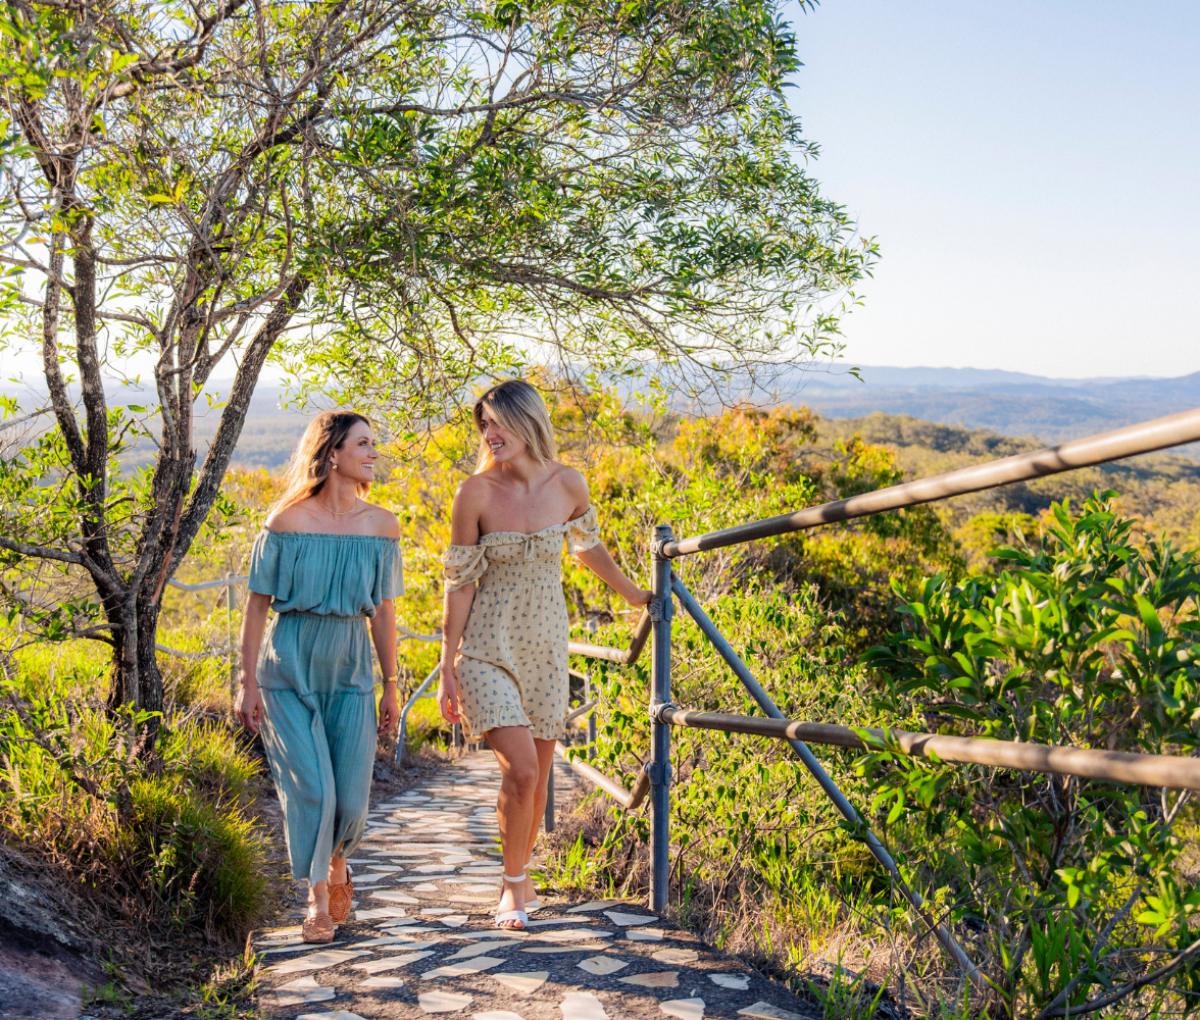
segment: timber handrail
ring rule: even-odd
[[[173,578],[168,578],[167,585],[182,590],[192,592],[221,587],[230,587],[249,581],[249,575],[241,575],[237,576],[230,574],[223,578],[195,584],[189,584],[178,581]]]
[[[663,544],[661,554],[668,559],[912,506],[1150,452],[1200,440],[1200,408],[1026,453],[892,486],[813,507]]]
[[[650,788],[650,779],[644,768],[639,772],[633,791],[626,791],[620,783],[585,762],[567,758],[563,745],[556,742],[556,749],[575,772],[605,792],[627,810],[635,810],[640,806]],[[633,632],[629,648],[623,649],[570,641],[568,647],[569,654],[604,660],[624,665],[631,665],[638,660],[650,637],[652,630],[652,620],[648,611],[644,609]],[[567,724],[588,711],[595,708],[598,702],[593,699],[567,716]],[[583,675],[572,670],[573,675]]]
[[[566,760],[572,770],[595,785],[627,810],[636,810],[644,800],[650,788],[650,778],[644,766],[639,772],[634,787],[628,791],[618,782],[582,760],[569,758],[566,749],[561,742],[556,742],[555,751]]]
[[[569,642],[568,653],[628,665],[637,661],[651,634],[651,619],[648,612],[643,611],[636,626],[628,650],[577,642]]]
[[[758,735],[870,751],[889,750],[951,763],[983,765],[1174,789],[1200,790],[1200,759],[1196,758],[1047,745],[874,728],[853,728],[839,725],[685,710],[667,705],[658,709],[658,718],[668,725]],[[859,734],[866,733],[869,739],[865,742]]]

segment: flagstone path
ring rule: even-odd
[[[301,943],[298,925],[265,932],[254,944],[262,962],[258,1002],[266,1020],[367,1020],[447,1015],[447,1020],[647,1020],[757,1017],[766,1020],[809,1020],[817,1015],[811,1006],[632,901],[573,902],[546,898],[524,932],[502,931],[491,926],[503,871],[496,838],[495,800],[500,777],[491,753],[465,756],[371,812],[367,836],[353,859],[356,909],[330,946],[314,947]],[[574,783],[574,775],[560,762],[555,773],[560,793]]]

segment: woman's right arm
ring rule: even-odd
[[[234,710],[242,726],[253,733],[257,733],[263,710],[263,703],[258,689],[256,672],[258,658],[266,627],[272,596],[250,591],[244,612],[241,634],[241,684]]]
[[[447,592],[444,599],[443,631],[438,704],[442,715],[449,723],[456,724],[461,720],[459,703],[458,682],[455,660],[463,635],[475,593],[476,584],[470,583],[452,592]]]
[[[456,725],[461,719],[457,674],[455,662],[475,595],[476,585],[472,582],[446,594],[444,600],[442,649],[439,680],[438,703],[443,719]],[[480,534],[479,526],[481,486],[473,475],[459,487],[452,506],[451,527],[451,545],[466,546],[478,544]]]

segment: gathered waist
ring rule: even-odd
[[[519,585],[533,581],[557,580],[561,581],[562,573],[561,563],[556,562],[534,561],[509,563],[502,562],[490,563],[485,571],[476,582],[478,588],[492,584]]]
[[[291,610],[277,615],[281,618],[311,618],[336,622],[354,623],[370,619],[366,614],[358,614],[345,616],[341,615],[321,613],[301,610]]]

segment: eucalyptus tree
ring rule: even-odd
[[[869,268],[874,253],[803,169],[811,150],[782,96],[797,63],[795,37],[770,0],[345,0],[10,0],[0,30],[0,135],[3,139],[0,246],[8,345],[38,348],[52,426],[2,456],[4,597],[46,634],[91,636],[112,646],[111,704],[155,712],[163,702],[154,641],[163,588],[213,510],[258,377],[269,359],[294,372],[297,381],[372,402],[394,427],[438,416],[478,376],[549,358],[576,370],[708,371],[767,362],[794,362],[836,343],[837,318],[827,307]],[[232,375],[214,438],[198,462],[194,407],[218,374]],[[143,366],[156,396],[144,405],[115,406],[110,389]],[[117,457],[139,431],[158,445],[151,469],[122,474]],[[5,414],[19,417],[35,409],[9,398]]]

